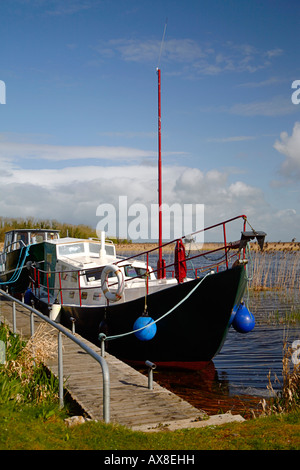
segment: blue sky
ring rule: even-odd
[[[99,220],[97,207],[108,202],[118,208],[119,196],[128,196],[128,205],[139,203],[149,207],[157,201],[157,65],[161,68],[162,92],[163,201],[167,204],[204,204],[206,226],[245,213],[254,227],[267,232],[269,241],[300,239],[300,106],[292,102],[292,81],[300,80],[299,41],[300,2],[296,1],[190,0],[2,0],[0,4],[0,79],[6,84],[6,104],[0,104],[0,215],[10,217],[33,217],[96,226]],[[159,64],[160,49],[166,20],[167,26]]]

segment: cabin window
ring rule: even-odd
[[[143,268],[135,267],[130,265],[124,267],[126,277],[145,277],[147,273],[147,270]]]
[[[101,292],[95,292],[93,295],[93,300],[97,300],[96,301],[100,300],[101,296]]]
[[[61,245],[58,247],[58,251],[59,255],[64,256],[68,256],[70,255],[84,253],[84,244],[82,243],[73,243],[75,244]]]
[[[75,292],[74,291],[70,291],[69,294],[69,296],[72,300],[74,298]]]
[[[135,268],[136,271],[138,276],[141,277],[146,277],[147,273],[147,269],[136,267]]]
[[[101,276],[103,268],[96,268],[98,269],[93,269],[86,271],[85,272],[87,282],[97,281],[101,279]]]
[[[32,232],[30,233],[31,239],[31,243],[39,243],[44,241],[46,237],[45,238],[45,233],[37,232]]]
[[[86,300],[88,295],[88,293],[86,292],[82,292],[81,295],[82,300]]]
[[[18,233],[16,237],[16,241],[21,241],[26,245],[28,245],[28,233],[26,232],[24,233]]]
[[[49,232],[51,233],[46,233],[47,240],[55,240],[59,238],[59,234],[56,232]]]
[[[111,256],[115,256],[115,249],[113,245],[109,246],[111,245],[106,245],[105,248],[106,254]]]
[[[5,242],[5,247],[9,253],[11,251],[12,237],[12,233],[8,233],[7,235],[6,233]]]
[[[129,265],[130,266],[126,266],[124,267],[125,275],[128,277],[136,277],[137,275],[135,268],[133,266]]]
[[[89,251],[91,254],[95,254],[99,257],[101,245],[98,243],[89,243]],[[105,249],[106,255],[115,256],[115,249],[113,245],[105,245]]]
[[[99,244],[93,243],[89,243],[89,252],[92,253],[97,254],[99,256],[101,245]]]

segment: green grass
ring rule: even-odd
[[[88,422],[69,428],[64,421],[65,413],[57,410],[53,413],[53,407],[48,410],[41,406],[31,406],[16,410],[12,408],[0,406],[0,450],[7,450],[300,450],[300,412],[296,412],[251,420],[241,423],[235,423],[219,426],[211,426],[200,429],[187,429],[170,432],[164,431],[153,433],[134,432],[122,426],[97,422]]]
[[[266,417],[219,426],[209,426],[199,429],[185,429],[172,432],[166,431],[144,433],[132,431],[123,426],[91,421],[69,428],[64,420],[73,413],[70,404],[62,410],[59,407],[57,395],[57,381],[45,371],[41,364],[32,366],[31,349],[17,336],[11,334],[3,324],[0,328],[0,339],[7,344],[6,364],[0,365],[0,450],[104,450],[108,451],[143,450],[151,451],[172,450],[184,450],[188,451],[201,450],[300,450],[300,409],[298,401],[290,413],[273,413]]]

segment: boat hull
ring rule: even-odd
[[[246,286],[245,268],[241,266],[173,286],[129,302],[111,304],[107,306],[96,307],[63,305],[61,309],[61,323],[70,328],[72,323],[71,318],[75,319],[76,331],[84,337],[99,345],[99,331],[106,334],[105,348],[108,352],[126,361],[134,363],[141,363],[148,360],[160,365],[184,367],[189,364],[203,364],[209,362],[220,350],[225,340],[230,323],[230,319],[233,307],[240,302]],[[125,334],[132,332],[134,323],[144,312],[146,301],[148,316],[157,321],[157,330],[155,336],[150,341],[141,341],[133,334]],[[47,303],[35,299],[37,308],[45,313],[49,311]]]

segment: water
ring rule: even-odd
[[[247,334],[240,334],[231,328],[221,351],[205,369],[194,371],[181,370],[177,371],[156,369],[154,373],[154,380],[189,402],[196,407],[205,411],[209,414],[231,411],[235,413],[241,413],[247,417],[259,414],[262,409],[259,403],[263,398],[268,399],[272,394],[267,387],[269,382],[268,377],[270,373],[272,386],[275,393],[280,389],[282,381],[282,368],[283,348],[285,341],[290,347],[295,339],[300,339],[300,319],[295,314],[300,311],[299,279],[300,271],[300,255],[295,263],[295,253],[283,254],[279,252],[268,255],[262,268],[266,267],[268,272],[262,278],[268,277],[268,288],[278,280],[282,283],[285,278],[284,289],[277,290],[271,289],[249,294],[248,307],[255,317],[256,325],[253,331]],[[208,259],[193,260],[192,268],[198,268],[210,263],[214,255],[209,255]],[[173,255],[166,255],[167,264],[172,262]],[[156,259],[151,259],[149,264],[156,265]],[[288,286],[293,274],[292,287]],[[292,265],[292,273],[288,270]],[[253,265],[257,260],[253,259]],[[221,256],[220,252],[216,258]],[[280,267],[285,276],[280,271]]]
[[[189,402],[194,406],[211,414],[230,411],[234,413],[240,413],[247,417],[253,416],[252,409],[256,416],[261,413],[262,409],[260,403],[263,398],[267,400],[274,395],[267,387],[269,382],[268,375],[270,374],[272,386],[275,393],[280,389],[282,381],[282,368],[283,346],[286,339],[290,347],[293,341],[300,338],[300,326],[288,330],[283,326],[258,325],[252,331],[245,335],[237,333],[231,328],[221,351],[205,369],[197,371],[185,371],[157,370],[154,380]]]

